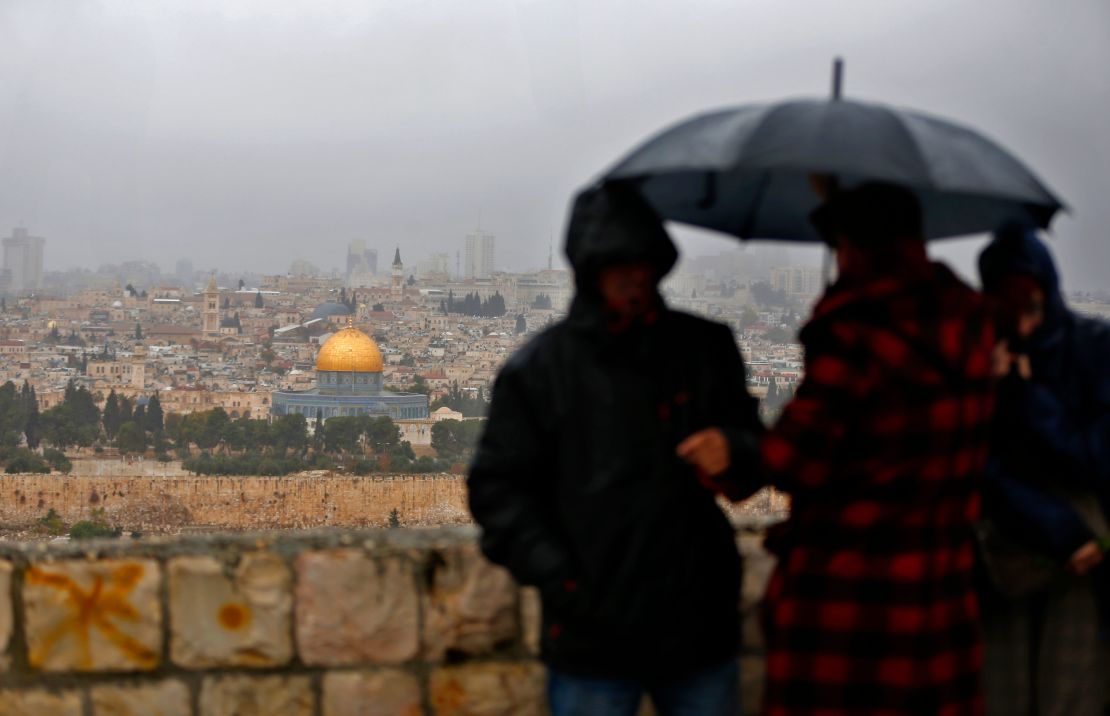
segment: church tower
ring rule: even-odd
[[[392,265],[391,282],[391,300],[395,302],[400,302],[403,300],[404,274],[403,264],[399,252],[399,247],[397,247]]]
[[[202,330],[204,339],[218,339],[220,335],[220,323],[219,290],[216,284],[215,276],[213,274],[204,292]]]

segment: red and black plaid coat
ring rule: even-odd
[[[817,306],[801,337],[806,350],[806,375],[795,397],[761,445],[770,482],[792,496],[792,517],[769,535],[768,546],[780,559],[766,598],[767,676],[765,715],[981,714],[980,678],[981,653],[974,579],[973,525],[979,513],[977,482],[987,456],[987,426],[992,413],[991,358],[993,335],[981,297],[942,267],[923,258],[884,278],[833,287]]]

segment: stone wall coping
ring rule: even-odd
[[[19,564],[24,562],[79,558],[90,559],[143,556],[158,559],[201,554],[215,556],[237,554],[249,551],[269,551],[284,557],[293,557],[305,551],[340,548],[358,548],[384,554],[394,550],[401,552],[439,549],[476,540],[480,530],[474,525],[451,525],[436,527],[417,527],[365,529],[333,528],[231,532],[226,531],[142,537],[137,539],[117,538],[39,542],[0,541],[0,558]]]

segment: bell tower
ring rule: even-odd
[[[390,294],[392,302],[400,302],[403,300],[404,275],[404,270],[398,247],[397,247],[392,265]]]
[[[218,339],[220,335],[220,323],[219,290],[213,273],[203,295],[203,313],[202,331],[204,339]]]

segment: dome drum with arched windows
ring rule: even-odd
[[[380,350],[372,338],[350,325],[331,336],[321,347],[316,358],[317,386],[312,390],[296,392],[274,392],[271,410],[272,415],[302,414],[308,419],[361,415],[388,416],[394,419],[424,419],[429,416],[427,395],[395,393],[383,390],[382,380],[383,362]]]

